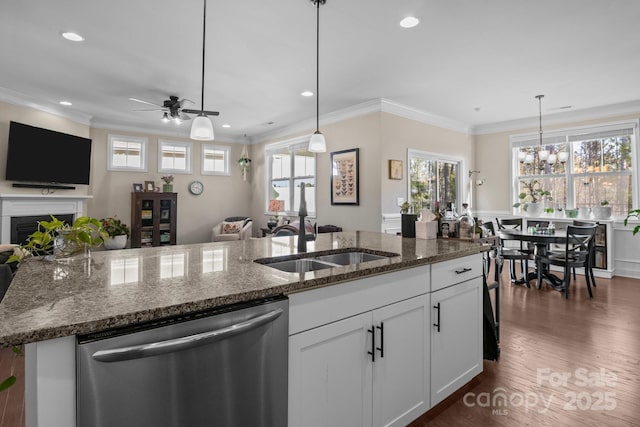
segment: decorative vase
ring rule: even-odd
[[[109,250],[122,249],[126,247],[127,241],[127,236],[125,235],[120,235],[116,236],[110,236],[104,243],[105,248]]]
[[[611,216],[612,210],[611,206],[597,206],[592,208],[592,212],[594,219],[599,220],[605,220],[610,218]]]
[[[526,208],[526,212],[527,216],[531,217],[535,217],[540,216],[542,209],[542,204],[537,202],[528,202]]]
[[[173,192],[173,184],[163,184],[163,192],[167,192],[169,193]]]
[[[406,214],[402,213],[401,216],[401,231],[402,237],[406,237],[415,238],[416,236],[416,230],[415,225],[418,216],[415,214]]]

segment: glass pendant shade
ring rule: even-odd
[[[523,163],[525,161],[527,153],[524,151],[519,151],[518,154],[518,159],[520,163]]]
[[[210,141],[214,139],[213,125],[211,121],[208,116],[200,114],[193,120],[191,129],[190,138],[196,140]]]
[[[542,161],[547,161],[548,158],[550,153],[549,152],[548,150],[541,150],[538,152],[539,158]]]
[[[555,154],[549,154],[547,162],[552,165],[555,164],[555,163],[557,159],[557,155]]]
[[[526,164],[532,164],[534,159],[533,155],[531,154],[526,154],[524,162]]]
[[[565,164],[568,159],[568,153],[564,151],[562,151],[558,153],[558,159],[561,163]]]
[[[324,135],[320,131],[316,131],[310,139],[308,148],[310,152],[326,152],[326,143]]]

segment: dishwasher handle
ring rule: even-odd
[[[270,322],[276,319],[283,313],[283,309],[278,308],[272,311],[220,329],[168,340],[107,350],[101,350],[94,353],[91,357],[96,361],[108,363],[155,356],[188,349],[199,346],[213,343],[248,331]]]

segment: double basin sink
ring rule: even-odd
[[[368,249],[343,249],[335,251],[308,253],[295,255],[294,257],[290,256],[256,259],[255,262],[286,272],[301,273],[346,266],[395,257],[400,255],[394,253],[369,250]]]

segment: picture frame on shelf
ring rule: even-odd
[[[331,154],[331,205],[359,205],[359,148],[351,149],[333,152]]]
[[[154,181],[144,181],[144,191],[147,192],[154,192],[155,190],[155,185]]]
[[[389,179],[398,180],[402,180],[403,178],[403,164],[402,160],[389,160]]]
[[[143,190],[143,184],[141,183],[133,183],[133,191],[136,192],[142,192]]]

